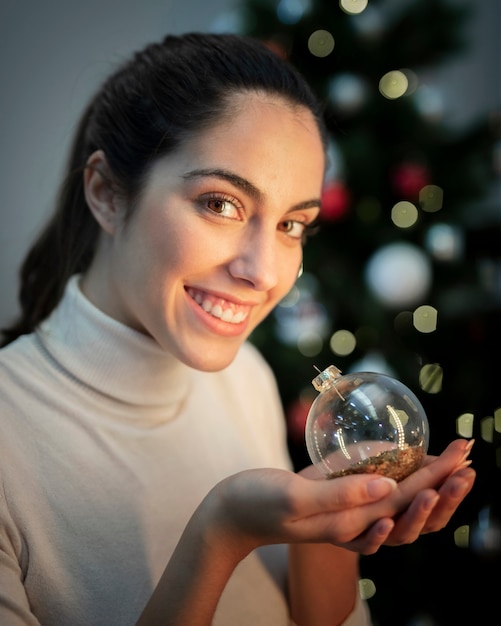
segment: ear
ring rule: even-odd
[[[85,197],[89,208],[97,222],[106,233],[113,235],[116,229],[120,215],[116,195],[113,189],[112,176],[104,153],[101,149],[91,154],[87,161],[83,176]]]

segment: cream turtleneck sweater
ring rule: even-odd
[[[5,626],[128,626],[134,624],[151,594],[191,514],[210,489],[225,476],[252,467],[290,468],[281,407],[273,376],[265,362],[250,344],[244,344],[233,364],[219,373],[197,372],[174,360],[149,338],[113,320],[94,307],[79,290],[77,275],[70,279],[62,302],[36,333],[24,336],[0,351],[0,625]],[[250,555],[236,569],[222,596],[214,622],[215,626],[286,626],[289,622],[283,592],[286,568],[285,546],[273,546]]]

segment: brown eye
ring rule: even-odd
[[[231,219],[238,219],[239,217],[240,205],[236,199],[232,197],[228,197],[218,194],[211,194],[201,198],[204,207],[213,214]]]
[[[212,199],[207,202],[207,205],[210,210],[216,213],[220,214],[224,213],[226,207],[227,201],[218,199]]]
[[[307,225],[299,221],[293,220],[286,220],[280,223],[280,230],[289,236],[293,239],[301,240]]]

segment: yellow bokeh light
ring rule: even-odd
[[[456,546],[460,548],[467,548],[469,545],[469,539],[470,529],[468,525],[464,525],[457,528],[454,533],[454,541]]]
[[[462,437],[468,438],[472,438],[473,431],[474,415],[471,413],[464,413],[457,418],[456,423],[456,430],[458,435]]]
[[[408,201],[399,201],[393,207],[391,213],[391,219],[396,226],[400,228],[408,228],[414,225],[418,218],[418,211],[415,205]]]
[[[359,592],[360,596],[364,601],[374,596],[376,592],[376,587],[374,582],[370,579],[365,578],[359,580]]]
[[[353,333],[347,330],[340,330],[335,332],[332,336],[330,340],[330,347],[333,353],[340,356],[345,356],[352,353],[356,346],[356,339]]]
[[[495,427],[496,432],[501,433],[501,407],[497,408],[494,412],[494,429]]]
[[[430,333],[435,331],[437,327],[437,323],[438,311],[433,307],[429,305],[422,305],[415,310],[413,314],[413,324],[417,331],[424,333]]]
[[[483,418],[480,422],[480,435],[483,440],[489,443],[493,443],[494,433],[494,418],[490,416]]]
[[[419,197],[419,204],[423,211],[430,212],[437,212],[443,207],[443,189],[436,185],[426,185],[420,190]]]
[[[394,70],[387,73],[380,79],[379,86],[380,93],[387,99],[396,99],[402,96],[406,93],[408,86],[408,78],[402,71]]]
[[[496,450],[495,454],[496,456],[496,466],[499,468],[501,468],[501,449],[499,446]]]
[[[345,13],[353,15],[355,14],[359,14],[365,10],[368,4],[368,0],[340,0],[339,5],[340,7]]]
[[[439,364],[435,363],[431,364],[427,364],[422,367],[419,374],[419,384],[422,390],[431,394],[440,392],[442,388],[443,374],[443,369]]]
[[[325,57],[332,53],[335,45],[335,41],[334,38],[330,32],[325,30],[318,30],[311,34],[308,40],[308,48],[311,54],[318,57]]]

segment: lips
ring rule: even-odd
[[[248,306],[237,304],[218,297],[211,296],[210,294],[194,289],[190,287],[186,290],[193,300],[206,312],[212,316],[230,324],[238,324],[242,322],[248,317],[250,309]]]

